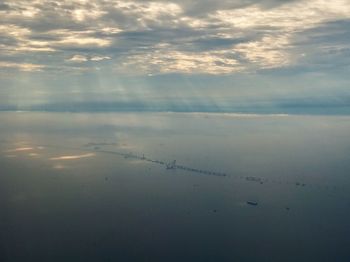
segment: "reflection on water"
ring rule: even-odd
[[[87,153],[89,154],[75,155],[67,155],[56,157],[49,158],[51,159],[49,160],[72,160],[84,158],[87,158],[95,156],[95,154],[93,153]]]
[[[73,114],[65,113],[23,113],[0,113],[0,209],[0,241],[5,244],[0,247],[6,261],[304,261],[345,261],[349,259],[347,247],[350,242],[348,222],[350,218],[350,163],[349,116],[304,116],[270,115],[146,113]]]
[[[8,150],[5,152],[11,152],[26,151],[33,150],[33,148],[31,147],[20,147],[22,148],[17,148]]]

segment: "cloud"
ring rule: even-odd
[[[108,56],[91,56],[79,55],[75,55],[68,59],[68,61],[80,63],[85,62],[92,61],[97,62],[105,60],[108,60],[112,58]]]
[[[193,73],[200,74],[206,73],[211,74],[225,74],[242,71],[244,69],[234,57],[234,52],[229,50],[225,50],[206,52],[187,52],[174,50],[170,50],[164,45],[163,47],[157,48],[152,52],[144,54],[142,53],[129,56],[120,66],[116,68],[118,72],[125,70],[125,73],[130,72],[134,69],[140,72],[151,74],[155,72],[158,73],[182,73],[189,74]]]
[[[7,4],[1,3],[0,4],[0,10],[9,10],[9,6]]]
[[[90,61],[97,61],[108,60],[112,58],[108,56],[92,56],[90,59]]]
[[[0,69],[13,69],[17,70],[30,72],[37,71],[42,71],[44,67],[46,66],[42,65],[27,63],[20,63],[6,62],[0,61]]]
[[[72,62],[79,62],[111,60],[108,66],[123,74],[138,62],[142,63],[138,68],[137,74],[159,74],[172,72],[183,73],[225,74],[295,66],[305,61],[304,57],[308,50],[303,50],[294,43],[301,33],[320,27],[324,24],[334,21],[350,19],[350,3],[346,0],[327,1],[323,0],[297,1],[280,1],[276,0],[262,1],[255,0],[237,1],[210,1],[206,0],[178,1],[121,1],[117,0],[105,1],[97,0],[87,1],[75,0],[71,1],[19,0],[17,1],[4,1],[0,6],[2,21],[0,25],[0,46],[2,54],[18,60],[30,60],[38,53],[50,53],[53,57],[42,69],[70,67]],[[35,64],[33,60],[27,64]]]
[[[69,61],[76,62],[84,62],[88,61],[88,58],[82,55],[75,55],[69,59]]]

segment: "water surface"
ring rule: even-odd
[[[349,261],[350,222],[350,116],[305,116],[184,113],[76,113],[0,112],[0,242],[1,261]],[[166,164],[174,161],[178,165],[212,173],[208,174],[175,168],[166,169]],[[216,176],[217,172],[226,176]]]

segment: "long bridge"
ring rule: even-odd
[[[217,176],[227,176],[227,174],[223,172],[212,171],[201,169],[186,166],[182,165],[177,165],[176,160],[170,161],[172,162],[167,163],[163,161],[149,158],[146,158],[144,154],[142,154],[142,156],[132,153],[125,153],[113,151],[103,150],[96,149],[97,152],[112,154],[116,154],[125,157],[123,158],[128,158],[141,160],[143,161],[150,162],[165,166],[167,170],[173,170],[178,169],[186,171],[191,172],[208,175]]]

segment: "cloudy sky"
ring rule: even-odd
[[[59,1],[41,0],[0,0],[0,108],[63,110],[72,108],[84,110],[127,110],[132,109],[198,111],[230,111],[320,113],[350,113],[350,0],[221,0],[136,1],[100,0],[63,0]]]

